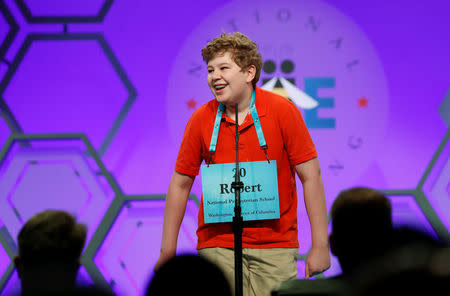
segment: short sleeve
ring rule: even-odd
[[[200,167],[202,160],[202,140],[201,125],[200,108],[196,110],[189,120],[186,126],[183,137],[180,147],[175,167],[176,171],[183,174],[194,176],[198,175]]]
[[[292,102],[287,100],[282,104],[281,109],[278,115],[278,119],[282,134],[285,148],[288,154],[289,161],[292,166],[302,163],[318,156],[315,147],[305,123],[299,110]]]

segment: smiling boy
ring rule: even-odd
[[[240,162],[273,161],[276,165],[276,190],[278,190],[280,219],[245,221],[243,227],[243,273],[244,295],[269,295],[274,286],[282,281],[295,279],[297,275],[298,239],[297,216],[297,199],[295,173],[299,176],[303,189],[304,200],[311,226],[312,247],[305,264],[305,278],[325,270],[330,266],[325,198],[316,150],[297,107],[287,99],[256,87],[261,72],[262,60],[256,44],[246,36],[240,33],[221,35],[210,42],[201,50],[208,69],[207,82],[215,98],[196,110],[187,124],[166,199],[163,232],[160,256],[155,266],[155,270],[175,254],[178,234],[185,210],[188,197],[195,178],[203,161],[212,164],[234,163],[236,154],[235,145],[235,104],[238,104],[239,158]],[[199,210],[197,248],[200,254],[219,265],[225,273],[231,284],[234,284],[234,237],[231,223],[204,223],[203,198]],[[216,120],[220,129],[214,126]]]

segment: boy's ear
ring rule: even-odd
[[[248,77],[247,78],[247,83],[252,82],[252,81],[254,78],[256,74],[256,67],[254,65],[250,65],[247,70]]]

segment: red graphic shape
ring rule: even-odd
[[[366,98],[364,97],[366,96],[362,96],[361,98],[357,100],[358,104],[358,107],[361,108],[367,108],[368,106],[368,101],[370,101]]]
[[[186,103],[189,110],[190,109],[195,109],[197,104],[197,102],[192,98]]]

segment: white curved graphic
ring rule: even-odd
[[[312,109],[318,107],[318,102],[313,98],[298,88],[293,84],[284,78],[280,77],[280,78],[275,77],[266,82],[261,88],[265,90],[272,91],[278,79],[280,81],[283,87],[287,93],[290,99],[299,107],[303,109]]]

